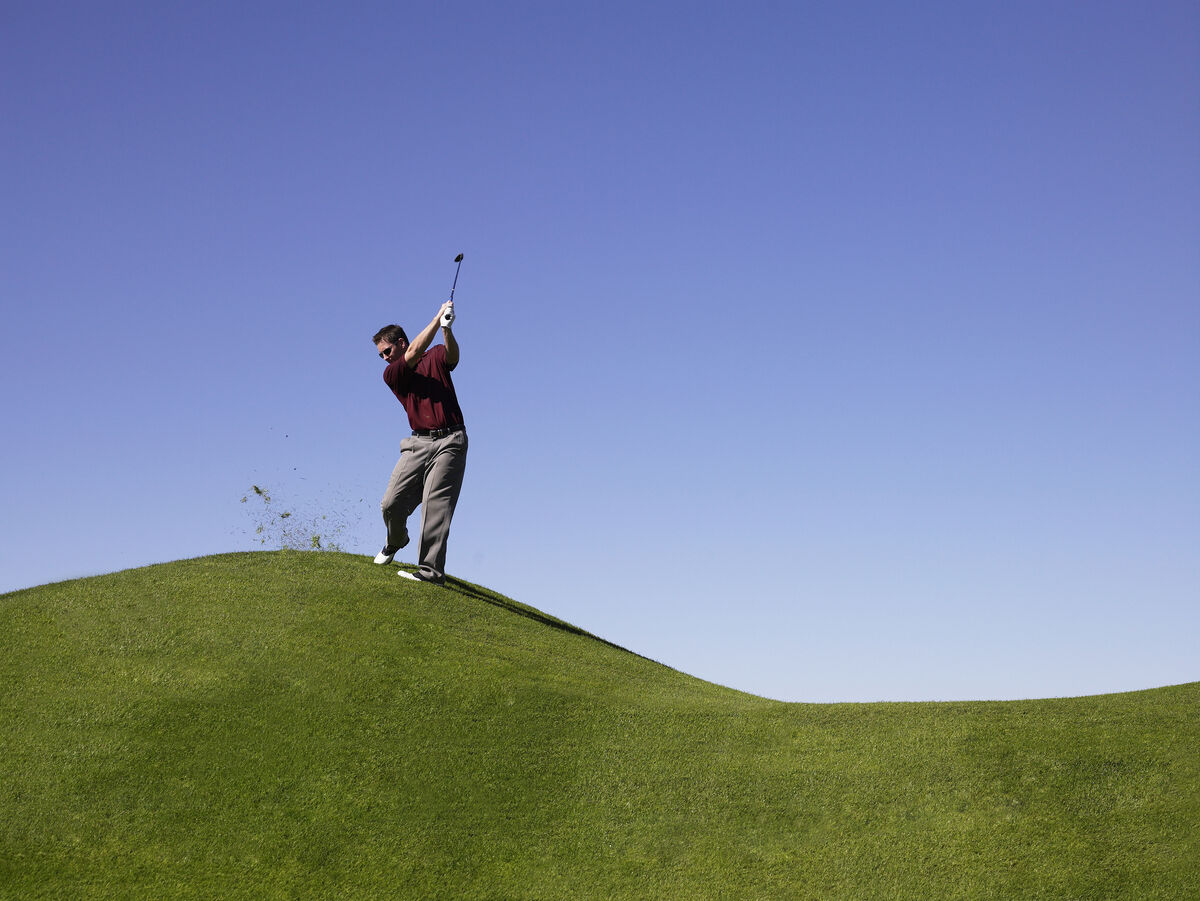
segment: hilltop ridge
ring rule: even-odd
[[[0,818],[0,897],[320,896],[585,898],[706,897],[1178,898],[1200,896],[1200,715],[1200,683],[1125,694],[1041,701],[916,704],[792,704],[754,697],[680,673],[488,589],[455,580],[445,589],[407,583],[353,555],[279,552],[207,556],[0,595]]]

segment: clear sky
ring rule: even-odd
[[[455,253],[466,253],[456,295],[462,362],[454,375],[472,439],[467,476],[450,543],[449,573],[493,588],[689,674],[775,699],[803,701],[1025,698],[1131,690],[1200,679],[1200,5],[1181,2],[930,2],[100,3],[11,0],[0,7],[0,268],[3,453],[0,591],[256,545],[245,493],[264,484],[280,503],[340,520],[346,550],[372,555],[383,542],[378,503],[407,427],[369,338],[389,321],[418,329],[448,296]]]

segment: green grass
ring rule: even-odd
[[[0,898],[813,898],[1200,899],[1200,683],[1122,695],[1018,702],[810,705],[761,700],[678,673],[490,591],[458,581],[445,589],[405,581],[359,556],[286,552],[205,557],[0,595]]]

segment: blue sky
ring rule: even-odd
[[[246,490],[264,484],[280,504],[342,522],[346,549],[372,555],[383,541],[377,505],[407,426],[368,339],[381,324],[424,325],[448,294],[455,253],[466,253],[456,296],[463,359],[455,377],[472,442],[467,476],[451,539],[449,569],[697,677],[786,701],[844,701],[1020,698],[1131,690],[1200,679],[1200,9],[1193,3],[95,3],[10,2],[0,12],[0,216],[4,454],[0,591],[203,554],[256,548]]]

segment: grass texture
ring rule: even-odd
[[[447,588],[409,582],[359,556],[281,551],[198,558],[0,595],[0,898],[803,898],[1200,899],[1200,683],[1127,694],[1018,702],[796,705],[752,697],[676,672],[491,591],[452,579]]]

